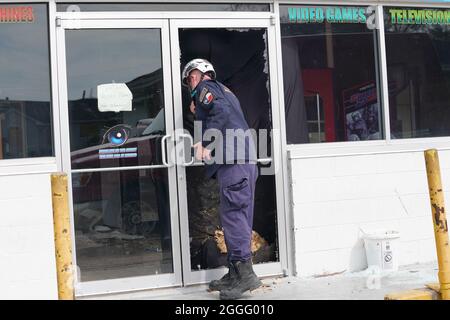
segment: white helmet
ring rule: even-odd
[[[186,64],[183,70],[182,75],[182,81],[183,85],[188,86],[187,79],[192,70],[198,70],[204,74],[208,72],[209,72],[212,79],[216,79],[216,73],[212,65],[209,61],[205,59],[198,58],[190,61]]]

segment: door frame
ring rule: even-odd
[[[166,135],[173,136],[174,131],[173,120],[172,84],[170,62],[169,29],[168,20],[162,19],[140,20],[120,19],[106,20],[92,19],[88,20],[82,19],[76,20],[61,20],[57,23],[56,38],[57,46],[59,106],[61,130],[62,169],[68,176],[68,188],[71,230],[73,237],[72,246],[73,266],[77,265],[74,216],[72,190],[72,172],[119,171],[126,170],[126,167],[122,168],[82,170],[72,170],[70,152],[70,138],[68,104],[65,30],[94,29],[161,29],[161,53],[163,73],[165,111]],[[173,273],[165,274],[123,278],[83,282],[79,281],[78,269],[74,269],[75,296],[85,296],[123,292],[162,287],[178,286],[182,285],[181,255],[179,243],[179,234],[178,205],[176,179],[176,169],[174,164],[164,165],[132,167],[136,169],[166,168],[168,172],[170,212],[172,243]]]
[[[253,267],[259,276],[287,275],[293,258],[289,249],[291,232],[287,229],[289,212],[286,201],[288,194],[285,163],[282,156],[284,122],[281,105],[282,98],[280,73],[277,66],[281,66],[281,56],[278,56],[276,19],[273,12],[57,12],[56,17],[56,28],[58,96],[58,106],[60,126],[61,156],[62,170],[68,174],[69,184],[69,205],[71,213],[71,231],[74,236],[73,207],[70,156],[69,124],[67,98],[67,83],[65,41],[65,29],[114,28],[161,28],[161,38],[163,67],[164,73],[165,105],[172,106],[166,115],[166,134],[174,134],[180,126],[180,117],[182,108],[178,35],[178,28],[267,28],[267,50],[269,61],[270,89],[273,128],[279,130],[273,139],[272,157],[275,168],[276,198],[277,212],[278,262],[257,264]],[[225,274],[225,268],[211,270],[191,271],[190,265],[189,232],[187,214],[185,171],[184,167],[178,165],[167,168],[171,177],[178,185],[170,184],[171,225],[173,253],[174,273],[168,274],[87,282],[76,282],[76,296],[85,296],[125,292],[204,283]],[[76,266],[75,240],[73,241],[73,261]],[[77,280],[77,270],[73,271]]]
[[[267,49],[270,91],[272,126],[276,133],[272,140],[273,144],[272,157],[275,173],[277,216],[277,229],[279,261],[259,264],[254,265],[254,269],[258,276],[271,276],[285,274],[288,268],[287,261],[287,239],[285,230],[286,222],[286,211],[284,205],[285,198],[281,151],[282,142],[281,137],[279,97],[279,87],[277,67],[275,33],[275,27],[271,18],[260,19],[220,19],[216,18],[190,19],[170,19],[170,26],[174,104],[175,125],[176,131],[183,128],[183,116],[181,77],[180,54],[178,30],[184,28],[227,28],[231,29],[242,28],[263,28],[267,30]],[[186,185],[186,168],[181,164],[177,164],[178,191],[180,223],[183,269],[183,279],[184,285],[193,285],[208,282],[225,274],[227,268],[220,268],[209,270],[191,270],[190,260],[189,230]],[[177,154],[186,154],[179,148],[183,148],[183,143],[177,145]]]

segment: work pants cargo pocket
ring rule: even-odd
[[[250,205],[251,197],[251,191],[248,179],[246,176],[237,182],[230,181],[224,184],[222,192],[226,200],[229,207],[233,209],[239,209],[248,207]]]

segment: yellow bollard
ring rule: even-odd
[[[427,175],[432,212],[436,245],[439,270],[438,275],[440,286],[441,300],[450,300],[450,254],[448,230],[448,226],[446,216],[444,200],[444,195],[441,182],[441,177],[438,153],[436,149],[425,150],[425,156]]]
[[[439,270],[438,274],[439,284],[427,284],[425,289],[418,289],[395,293],[387,294],[384,300],[450,300],[450,251],[449,244],[448,227],[445,210],[444,197],[442,186],[439,159],[437,149],[429,149],[424,152],[426,165],[427,176],[432,214]]]
[[[51,174],[52,195],[52,199],[54,226],[54,230],[56,258],[58,289],[58,298],[61,300],[74,300],[73,272],[72,261],[72,248],[70,230],[68,195],[68,182],[67,175],[63,173]]]

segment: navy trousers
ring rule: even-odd
[[[224,233],[228,256],[228,261],[248,261],[251,257],[251,243],[253,223],[255,186],[258,175],[258,169],[256,164],[227,164],[220,167],[217,172],[217,178],[219,183],[220,193],[220,218]]]

